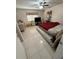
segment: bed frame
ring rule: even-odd
[[[39,26],[37,26],[36,30],[37,28],[37,30],[41,35],[47,42],[52,48],[54,48],[55,51],[57,47],[57,44],[58,46],[61,36],[60,37],[60,38],[57,38],[57,33],[56,32],[55,36],[51,35],[48,34],[47,30],[46,30]],[[60,34],[60,33],[58,34],[59,36]],[[61,33],[62,34],[62,31]]]

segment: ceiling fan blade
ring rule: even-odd
[[[47,2],[44,2],[45,5]]]
[[[48,5],[43,5],[46,6],[50,6]]]

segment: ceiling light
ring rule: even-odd
[[[42,39],[40,42],[41,43],[43,43]]]
[[[38,7],[41,9],[43,9],[43,6]]]

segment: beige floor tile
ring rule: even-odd
[[[24,42],[23,43],[26,49],[27,53],[27,55],[28,55],[30,59],[41,59],[39,58],[44,59],[53,59],[53,54],[54,54],[52,49],[51,48],[48,44],[39,33],[36,29],[35,25],[34,27],[27,27],[25,31],[25,32],[22,33],[24,38]]]

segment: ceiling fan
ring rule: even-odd
[[[48,2],[43,1],[45,2],[40,2],[40,6],[46,7],[49,6]]]

